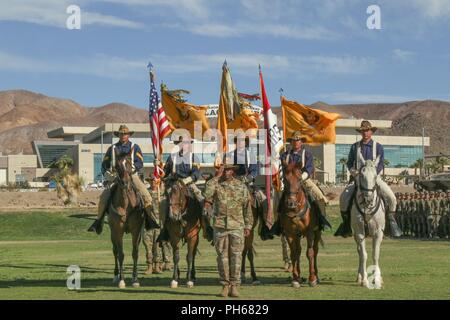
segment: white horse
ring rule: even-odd
[[[380,196],[376,182],[377,178],[377,166],[380,159],[377,157],[375,161],[369,160],[365,160],[359,154],[360,169],[355,178],[356,190],[351,213],[351,223],[359,257],[359,264],[357,282],[362,286],[373,289],[381,289],[383,282],[379,265],[380,249],[385,227],[385,211],[384,204]],[[372,254],[374,269],[374,274],[368,280],[368,273],[366,268],[367,260],[367,253],[365,245],[366,231],[366,224],[369,234],[372,238],[372,244],[373,250]]]

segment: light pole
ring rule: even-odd
[[[423,178],[425,171],[425,158],[424,143],[425,129],[423,126],[422,131],[422,162],[421,175]]]
[[[101,162],[102,162],[104,157],[103,146],[104,141],[103,136],[103,135],[105,131],[102,130],[101,133]],[[101,176],[102,186],[104,182],[103,174]]]

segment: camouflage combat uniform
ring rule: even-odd
[[[410,228],[409,209],[409,194],[407,193],[405,193],[402,202],[402,219],[404,228],[401,230],[403,230],[405,235],[408,236],[410,235]]]
[[[153,268],[159,270],[160,266],[156,264],[161,264],[162,260],[161,249],[156,241],[160,233],[160,229],[155,229],[147,230],[143,228],[142,238],[146,252],[146,261],[148,266],[153,266]],[[158,191],[154,190],[149,191],[152,198],[153,204],[158,204]],[[155,215],[157,219],[157,223],[160,224],[160,209],[158,205],[154,205],[153,209]]]
[[[242,254],[244,243],[244,229],[251,230],[253,223],[253,217],[250,205],[250,198],[247,186],[241,181],[233,177],[229,180],[216,177],[207,182],[205,192],[205,201],[214,204],[213,222],[214,232],[214,243],[218,258],[217,258],[220,281],[224,286],[236,286],[240,284],[241,278],[241,266]]]
[[[414,194],[414,195],[410,197],[409,206],[409,212],[411,224],[410,223],[411,228],[411,232],[412,236],[417,237],[418,237],[418,233],[417,216],[417,194]]]

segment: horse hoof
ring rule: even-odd
[[[292,281],[292,287],[296,288],[300,288],[300,283],[297,281]]]
[[[120,280],[118,287],[121,289],[123,289],[127,286],[126,285],[124,280]]]
[[[189,288],[193,288],[194,286],[194,282],[192,281],[188,281],[186,285],[188,289]]]
[[[316,280],[312,281],[310,281],[309,284],[310,287],[314,287],[318,285],[318,281]]]
[[[259,280],[254,280],[252,283],[252,285],[260,285],[261,283],[261,281]]]
[[[369,283],[367,279],[361,281],[361,286],[368,288],[369,288]]]
[[[133,288],[139,288],[140,287],[140,283],[136,281],[137,282],[133,282],[132,285]]]
[[[178,286],[178,282],[174,280],[172,280],[170,284],[170,287],[173,288],[177,288]]]

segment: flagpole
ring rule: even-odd
[[[279,91],[280,93],[280,106],[282,110],[282,117],[283,135],[283,146],[286,142],[286,132],[285,115],[285,111],[282,104],[283,98],[283,92],[284,92],[282,88],[281,87]]]

